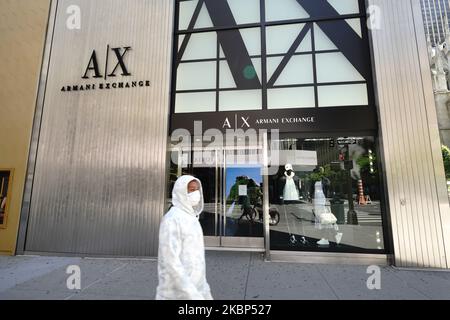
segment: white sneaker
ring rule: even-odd
[[[290,243],[292,244],[296,244],[297,243],[297,239],[296,239],[295,235],[291,235],[290,239]]]
[[[343,233],[337,233],[335,237],[337,245],[338,244],[342,241],[341,240],[343,235]]]
[[[323,246],[329,245],[329,243],[328,239],[322,238],[321,240],[317,241],[317,244]]]

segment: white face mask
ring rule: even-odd
[[[187,194],[187,198],[190,205],[194,207],[194,206],[198,205],[201,199],[201,195],[199,190],[197,190],[193,192]]]

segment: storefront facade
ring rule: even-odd
[[[41,76],[31,140],[16,252],[108,256],[157,256],[159,221],[169,206],[173,182],[182,174],[192,174],[202,181],[206,207],[199,218],[209,250],[250,250],[263,252],[269,261],[393,263],[399,266],[449,268],[450,215],[434,107],[426,53],[419,1],[411,0],[393,1],[331,0],[130,0],[125,7],[122,0],[51,1]]]
[[[170,129],[171,145],[171,183],[181,174],[191,174],[200,178],[205,185],[206,208],[200,218],[206,237],[206,245],[217,248],[254,248],[275,254],[306,252],[328,253],[333,252],[347,253],[386,254],[384,205],[377,161],[377,118],[372,79],[369,43],[364,2],[356,1],[253,1],[179,1],[175,17],[175,42],[179,48],[174,58],[174,74]],[[324,223],[319,216],[328,212],[337,217],[335,223]],[[352,199],[359,182],[362,189],[361,199]]]

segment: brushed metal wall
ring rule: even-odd
[[[379,7],[379,29],[375,29],[371,32],[379,111],[379,116],[384,164],[386,173],[395,258],[395,265],[402,267],[427,267],[446,268],[450,267],[450,213],[443,167],[430,72],[427,55],[423,23],[420,10],[419,0],[370,0],[368,4]]]
[[[173,1],[163,0],[60,0],[52,2],[52,12],[57,13],[50,17],[50,25],[54,24],[49,51],[48,70],[43,69],[42,74],[48,76],[41,88],[43,106],[38,104],[37,115],[42,111],[38,144],[36,132],[32,141],[38,146],[34,174],[29,169],[29,180],[33,180],[32,191],[28,186],[30,193],[29,214],[22,212],[22,220],[29,220],[18,237],[24,237],[26,228],[25,251],[124,256],[156,256],[159,222],[164,212],[165,200],[167,128],[169,111],[173,21]],[[121,77],[119,67],[116,78],[81,80],[92,52],[96,50],[100,70],[104,73],[107,44],[113,47],[132,46],[125,59],[126,65],[133,76]],[[61,92],[62,85],[137,80],[150,80],[151,87],[77,92]],[[81,10],[81,30],[67,29],[66,22],[70,15],[66,11],[70,5],[77,5]],[[110,68],[115,65],[114,53],[110,51],[109,58]],[[35,151],[32,145],[30,158]],[[28,208],[25,196],[24,209]]]

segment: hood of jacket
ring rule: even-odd
[[[183,175],[178,178],[175,183],[172,193],[172,202],[173,206],[182,210],[188,213],[197,217],[203,210],[204,206],[204,202],[202,185],[199,179],[189,175]],[[189,204],[187,196],[188,194],[188,185],[193,179],[199,183],[199,189],[201,197],[199,204],[197,206],[193,207]]]

